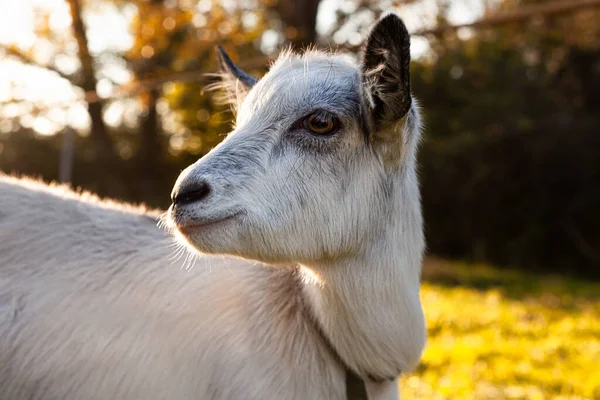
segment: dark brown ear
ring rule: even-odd
[[[406,115],[411,106],[410,79],[410,36],[402,20],[396,15],[390,14],[380,20],[372,29],[364,46],[361,66],[363,84],[370,98],[372,118],[376,127],[384,127],[397,121]]]
[[[216,46],[218,54],[220,68],[224,79],[230,79],[238,81],[248,90],[259,80],[252,76],[241,69],[235,64],[221,46]]]

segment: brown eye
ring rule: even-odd
[[[339,121],[335,115],[322,111],[318,111],[308,116],[305,121],[305,127],[313,133],[319,135],[324,135],[329,134],[333,132],[339,128]]]

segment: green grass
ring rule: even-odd
[[[567,278],[549,277],[508,270],[497,270],[485,266],[451,263],[430,259],[425,263],[422,299],[428,326],[429,338],[422,362],[416,372],[403,378],[401,383],[402,399],[600,399],[600,284]]]

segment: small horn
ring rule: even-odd
[[[221,46],[217,45],[216,48],[218,53],[219,63],[220,67],[222,71],[230,74],[236,78],[247,87],[250,88],[259,80],[238,67],[231,59],[225,51]]]

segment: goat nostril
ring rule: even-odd
[[[187,204],[202,200],[209,195],[211,191],[210,186],[206,181],[201,181],[199,182],[185,187],[180,190],[173,196],[172,200],[174,204],[179,205]]]

